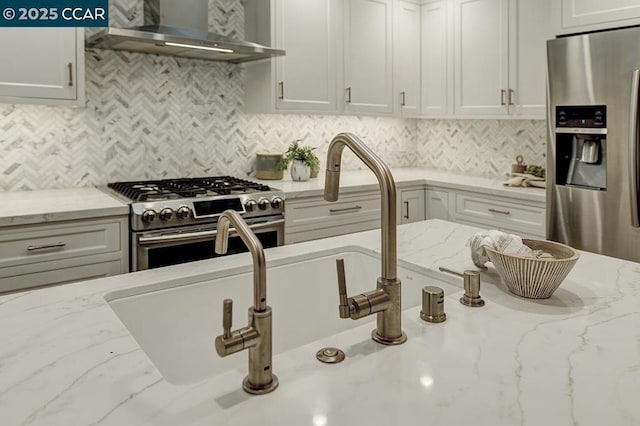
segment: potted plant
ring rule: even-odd
[[[319,158],[314,154],[315,147],[305,146],[300,145],[301,140],[296,140],[290,144],[282,159],[278,164],[277,168],[280,170],[285,170],[291,162],[291,176],[293,181],[305,181],[309,179],[311,175],[311,171],[315,170],[317,176],[317,170],[319,170]]]

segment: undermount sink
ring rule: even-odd
[[[168,288],[165,282],[163,286],[113,291],[104,296],[107,302],[167,381],[177,385],[188,384],[236,368],[247,369],[247,354],[238,354],[224,358],[217,357],[214,346],[214,338],[222,332],[222,301],[228,297],[234,300],[233,327],[246,326],[248,309],[253,303],[253,294],[251,266],[242,269],[231,274],[220,271],[219,277]],[[360,325],[375,321],[375,315],[356,321],[338,318],[338,292],[335,260],[342,257],[345,261],[346,279],[351,295],[374,288],[380,272],[380,257],[366,248],[350,246],[267,263],[267,303],[273,310],[273,347],[274,355]],[[402,282],[402,309],[418,306],[421,301],[421,288],[429,284],[443,287],[446,292],[460,290],[448,284],[414,271],[399,262],[398,275]],[[277,363],[273,369],[277,374]]]

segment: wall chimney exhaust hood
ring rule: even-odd
[[[238,40],[208,32],[208,0],[143,0],[144,26],[125,28],[108,27],[86,40],[86,47],[148,53],[181,57],[240,63],[285,55],[285,51],[274,49],[251,42]]]

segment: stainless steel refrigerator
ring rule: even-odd
[[[629,28],[560,38],[548,41],[548,75],[547,220],[547,237],[583,250],[640,262],[640,207],[639,138],[640,28]]]

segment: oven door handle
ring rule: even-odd
[[[212,230],[208,231],[202,231],[179,234],[164,235],[145,237],[139,237],[138,244],[144,246],[158,243],[177,242],[184,242],[196,239],[202,239],[216,236],[218,232],[217,230]],[[284,219],[278,219],[280,220],[265,222],[248,226],[253,231],[271,228],[284,224]],[[237,235],[237,232],[232,228],[230,228],[230,236]]]

